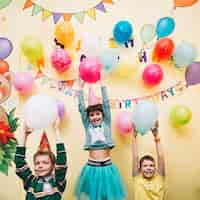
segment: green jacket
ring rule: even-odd
[[[61,200],[62,198],[62,193],[64,192],[66,185],[67,160],[65,148],[63,143],[57,143],[56,146],[57,156],[56,160],[55,173],[47,177],[37,177],[33,175],[25,159],[26,148],[23,146],[17,146],[15,157],[16,170],[16,174],[23,180],[24,188],[27,194],[26,195],[26,200]]]

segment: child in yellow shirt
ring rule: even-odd
[[[155,126],[152,130],[152,134],[153,134],[156,147],[157,157],[157,167],[156,169],[156,164],[154,159],[152,156],[148,155],[143,156],[139,161],[138,151],[137,144],[137,131],[135,131],[135,134],[133,138],[133,147],[132,145],[133,153],[133,166],[134,188],[134,200],[162,200],[164,199],[165,191],[165,164],[164,157],[161,146],[158,128],[158,122],[156,122]]]

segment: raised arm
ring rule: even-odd
[[[140,171],[139,166],[139,156],[138,151],[137,136],[137,132],[135,128],[133,135],[132,142],[132,176],[137,176],[139,173],[139,169]]]
[[[83,89],[84,85],[84,82],[80,80],[79,81],[78,99],[78,105],[79,111],[81,115],[82,121],[85,128],[88,124],[89,123],[86,110],[84,99]]]
[[[109,125],[111,122],[111,118],[110,105],[108,95],[106,86],[103,85],[102,81],[100,81],[101,88],[102,100],[102,104],[104,115],[104,117],[105,123],[106,121]]]
[[[154,128],[152,128],[152,134],[153,134],[156,147],[157,156],[157,160],[158,172],[161,176],[165,176],[165,162],[164,155],[160,141],[159,130],[159,125],[158,121],[157,121]]]
[[[60,133],[60,119],[58,118],[54,123],[54,128],[56,140],[56,160],[55,173],[55,177],[58,190],[62,193],[63,192],[64,192],[66,185],[66,181],[67,165],[67,157],[64,143],[61,138]]]
[[[22,132],[21,137],[18,141],[18,144],[16,148],[15,159],[16,169],[16,173],[23,181],[25,191],[26,190],[28,190],[29,186],[30,186],[31,182],[34,178],[34,177],[31,170],[30,169],[25,159],[26,149],[26,145],[29,134],[33,131],[30,129],[25,125],[24,126]]]

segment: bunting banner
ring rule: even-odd
[[[142,97],[118,99],[118,98],[115,99],[111,98],[110,100],[110,104],[112,109],[133,109],[134,107],[139,101],[148,99],[157,102],[161,101],[162,102],[166,100],[170,97],[180,95],[187,87],[185,83],[180,81],[178,82],[172,86],[171,86],[166,89],[161,90],[150,95],[142,96]],[[67,96],[77,97],[77,90],[75,86],[76,86],[77,79],[69,80],[58,80],[51,78],[46,75],[42,77],[37,79],[39,80],[41,84],[46,85],[49,87],[47,88],[53,89],[62,93]]]
[[[34,16],[41,14],[41,19],[44,21],[50,17],[52,17],[54,23],[56,24],[61,18],[66,21],[71,21],[72,17],[76,19],[79,23],[83,24],[84,22],[85,16],[87,16],[93,20],[95,21],[96,19],[97,11],[99,11],[105,13],[107,12],[105,4],[109,4],[112,5],[114,4],[114,0],[92,0],[94,1],[87,0],[83,0],[79,1],[71,0],[65,1],[67,0],[60,0],[60,2],[59,2],[55,0],[49,2],[49,1],[45,0],[41,1],[42,0],[26,0],[25,4],[24,5],[23,10],[30,9],[31,9],[31,15]]]

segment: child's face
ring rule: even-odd
[[[150,179],[153,178],[154,175],[156,170],[155,164],[156,163],[150,160],[145,160],[142,162],[141,171],[141,172],[144,178]]]
[[[52,171],[54,167],[54,166],[51,161],[49,155],[40,155],[36,156],[34,163],[34,168],[36,176],[45,176],[49,175]]]
[[[89,121],[94,125],[100,125],[103,121],[103,115],[101,111],[93,111],[89,113]]]

